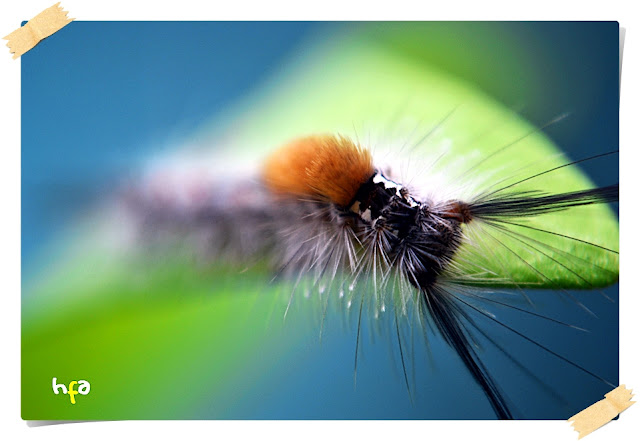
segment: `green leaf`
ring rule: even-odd
[[[236,160],[257,163],[274,148],[294,138],[311,134],[338,133],[349,136],[376,151],[390,150],[389,157],[407,155],[409,161],[427,165],[418,169],[438,177],[436,191],[454,194],[461,181],[468,185],[459,193],[471,195],[510,184],[570,162],[537,127],[533,127],[512,111],[470,85],[415,60],[397,54],[386,45],[379,46],[355,38],[339,40],[313,51],[273,81],[270,87],[252,96],[230,113],[234,116],[221,122],[214,122],[215,130],[205,136],[213,139],[207,144],[220,149],[225,161]],[[467,272],[478,272],[478,266],[486,269],[485,278],[493,279],[496,286],[531,286],[541,288],[590,288],[609,285],[617,281],[619,264],[618,251],[618,220],[609,206],[601,204],[562,211],[515,222],[527,225],[512,230],[532,239],[524,245],[521,237],[471,224],[469,234],[480,243],[483,253],[474,252],[466,246],[459,255],[476,259],[476,265],[467,265]],[[513,187],[517,191],[535,190],[551,194],[592,188],[593,184],[576,165],[557,170]],[[417,177],[408,175],[409,182]]]

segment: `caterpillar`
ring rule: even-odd
[[[522,177],[517,173],[490,186],[462,192],[428,192],[405,184],[392,168],[378,166],[370,149],[345,135],[324,134],[296,138],[267,156],[254,179],[222,179],[218,176],[183,187],[170,185],[159,192],[151,185],[128,194],[128,205],[139,214],[140,231],[163,241],[192,234],[191,248],[207,243],[211,258],[248,266],[265,256],[274,276],[291,281],[291,292],[284,316],[302,286],[312,287],[329,296],[345,296],[345,290],[358,302],[358,340],[365,303],[376,313],[392,306],[396,327],[401,320],[417,313],[424,327],[428,322],[458,355],[491,404],[498,419],[509,419],[515,417],[495,378],[485,366],[469,331],[470,312],[477,314],[606,384],[612,383],[555,352],[501,321],[475,301],[504,306],[541,319],[566,324],[497,298],[494,290],[509,286],[520,291],[523,297],[532,304],[522,287],[559,289],[587,310],[581,302],[570,294],[562,280],[542,269],[541,261],[548,261],[583,288],[593,289],[616,281],[616,272],[571,250],[574,244],[597,249],[617,262],[617,250],[561,232],[540,228],[530,221],[553,214],[601,204],[615,203],[618,199],[618,185],[554,193],[534,190],[536,180],[553,179],[553,175],[584,161],[616,154],[612,152],[559,165]],[[485,268],[486,256],[492,256],[491,247],[500,248],[527,270],[527,276],[515,276],[503,268],[502,275]],[[551,245],[539,235],[560,238],[567,248]],[[398,338],[406,385],[410,390],[399,329]],[[505,243],[506,239],[520,245],[519,249]],[[166,185],[167,174],[160,174]]]
[[[76,222],[64,222],[70,231],[38,260],[38,274],[24,272],[22,323],[23,419],[240,418],[566,418],[595,401],[617,383],[617,319],[618,241],[616,152],[619,68],[617,23],[402,23],[319,24],[316,34],[295,43],[283,29],[298,25],[197,23],[198,32],[182,32],[191,25],[176,23],[179,34],[192,39],[184,59],[199,62],[181,74],[154,55],[158,39],[135,39],[134,58],[103,57],[105,69],[85,71],[95,60],[80,61],[70,97],[83,103],[72,101],[56,114],[24,111],[34,123],[24,127],[23,251],[43,237],[34,225],[50,228],[53,214],[102,189]],[[39,109],[44,96],[57,103],[59,90],[48,88],[50,74],[74,72],[34,55],[23,64],[24,78],[40,86],[23,88],[24,109]],[[42,379],[54,374],[92,381],[92,406],[61,406],[42,393]],[[56,139],[47,127],[66,126],[72,120],[83,139]],[[66,38],[93,47],[95,40],[76,37],[91,30],[78,24]],[[158,36],[169,35],[165,25],[147,24]],[[79,349],[74,358],[59,349],[66,344]],[[121,390],[137,391],[133,399],[122,401]],[[265,55],[282,45],[282,59]],[[123,24],[104,24],[122,36]],[[39,212],[40,199],[57,202]],[[123,66],[124,78],[112,73],[115,66]],[[65,186],[47,186],[48,176]]]

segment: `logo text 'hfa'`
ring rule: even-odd
[[[63,394],[69,394],[71,404],[76,404],[75,395],[79,394],[84,395],[89,394],[90,390],[90,383],[85,380],[70,381],[68,388],[65,384],[57,384],[57,377],[53,377],[52,384],[53,392],[57,395],[61,390]],[[79,387],[76,391],[74,388],[76,385]]]

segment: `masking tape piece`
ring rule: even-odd
[[[68,12],[65,12],[59,2],[54,5],[46,9],[30,20],[24,25],[2,38],[10,41],[7,44],[13,56],[14,60],[31,49],[42,40],[56,32],[74,20],[67,18]]]
[[[633,396],[631,389],[626,389],[625,385],[621,385],[605,395],[605,399],[599,401],[588,407],[567,420],[572,423],[573,427],[579,434],[578,440],[591,433],[610,421],[623,411],[636,402],[630,401]]]

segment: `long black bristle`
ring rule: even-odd
[[[619,197],[619,184],[581,191],[562,193],[554,195],[546,195],[535,192],[519,192],[502,195],[494,195],[487,198],[478,200],[467,205],[472,216],[477,218],[508,217],[524,217],[540,215],[546,213],[564,210],[569,208],[593,204],[617,202]]]
[[[490,374],[474,350],[464,331],[464,326],[461,320],[466,315],[455,302],[454,298],[440,288],[428,288],[422,290],[422,300],[427,312],[446,341],[457,353],[475,380],[479,384],[499,419],[514,419],[505,398],[493,380]]]

